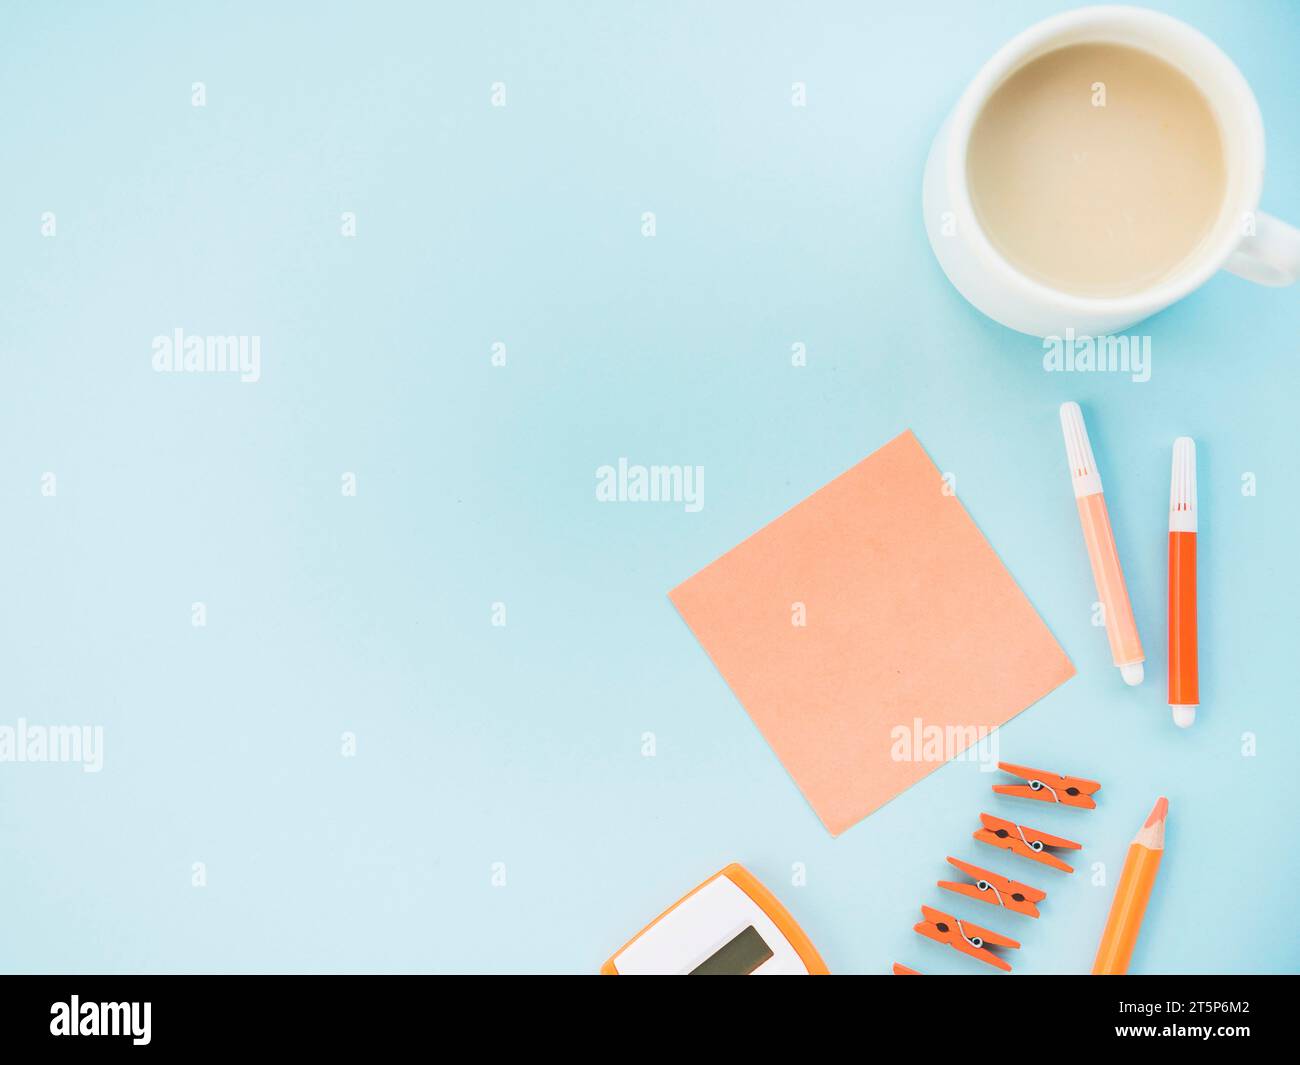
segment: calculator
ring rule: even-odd
[[[806,934],[772,893],[741,865],[732,863],[700,885],[659,916],[603,964],[601,972],[606,975],[793,975],[828,974],[827,968]]]

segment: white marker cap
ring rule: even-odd
[[[1142,684],[1144,677],[1144,667],[1142,662],[1135,662],[1126,664],[1120,667],[1121,675],[1124,682],[1130,686],[1136,686]]]
[[[1172,705],[1171,708],[1175,724],[1181,728],[1188,728],[1194,723],[1196,715],[1197,706],[1193,705]]]
[[[1192,438],[1183,436],[1174,441],[1171,481],[1169,528],[1170,532],[1197,532],[1197,497],[1195,445]]]
[[[1080,497],[1100,493],[1103,488],[1080,407],[1075,401],[1061,404],[1060,417],[1075,496]]]

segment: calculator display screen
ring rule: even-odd
[[[691,971],[690,975],[748,975],[764,962],[773,957],[773,951],[752,925],[747,927],[703,962]]]

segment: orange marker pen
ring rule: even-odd
[[[1185,729],[1194,722],[1199,701],[1198,675],[1196,560],[1197,526],[1197,501],[1195,445],[1190,437],[1178,437],[1174,443],[1171,482],[1169,529],[1168,633],[1169,637],[1168,698],[1175,723]]]
[[[1120,670],[1125,684],[1140,685],[1144,676],[1143,662],[1145,658],[1128,594],[1102,490],[1102,484],[1080,408],[1074,401],[1061,404],[1060,416],[1078,511],[1099,599],[1103,607],[1105,624],[1114,663]]]

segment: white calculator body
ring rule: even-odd
[[[651,923],[606,962],[601,971],[611,975],[796,975],[825,974],[827,969],[809,940],[778,900],[742,866],[733,863],[703,883]]]

